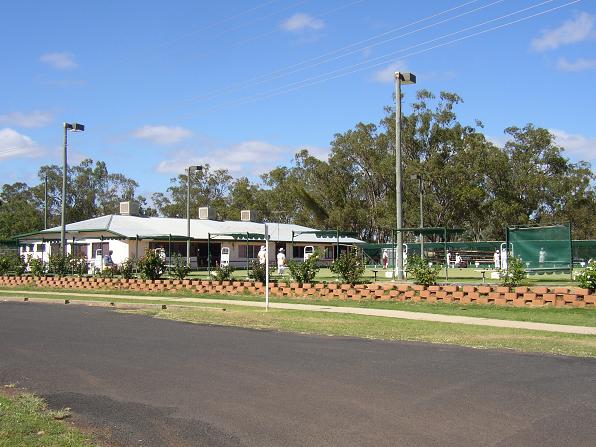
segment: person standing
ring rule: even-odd
[[[285,271],[286,257],[284,253],[284,249],[280,248],[278,253],[277,256],[277,263],[278,273],[279,275],[283,275]]]
[[[259,264],[264,265],[265,265],[266,261],[266,255],[267,255],[265,246],[261,246],[257,256],[258,258]]]
[[[456,253],[455,260],[455,267],[459,268],[461,267],[462,259],[462,258],[459,253]]]
[[[497,249],[494,254],[494,266],[495,270],[499,270],[500,268],[500,258],[501,258],[499,250]]]
[[[114,251],[110,250],[107,255],[104,256],[104,266],[110,267],[114,265],[112,257],[113,252]]]
[[[544,249],[545,248],[541,248],[539,252],[539,257],[538,262],[539,260],[540,267],[544,267],[543,266],[545,262],[546,252]]]
[[[382,259],[383,269],[387,269],[388,265],[389,258],[387,249],[383,249],[382,255]]]

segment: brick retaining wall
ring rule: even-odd
[[[560,307],[585,307],[594,308],[596,304],[596,294],[592,294],[586,289],[571,287],[547,287],[543,286],[510,288],[499,286],[454,285],[432,286],[428,287],[410,284],[376,283],[351,286],[347,284],[297,284],[273,283],[269,285],[271,297],[295,297],[317,299],[330,299],[353,300],[368,299],[394,301],[437,302],[467,304],[485,304],[542,307],[546,305]],[[41,278],[0,276],[0,286],[19,286],[28,285],[41,288],[94,289],[168,292],[166,291],[188,290],[198,293],[227,295],[264,294],[264,284],[258,282],[242,281],[174,280],[168,279],[158,280],[89,278],[67,277],[45,277]]]

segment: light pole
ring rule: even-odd
[[[190,269],[191,264],[190,259],[190,225],[190,202],[191,180],[191,173],[198,171],[202,171],[203,167],[201,166],[189,166],[187,169],[188,176],[187,179],[187,245],[186,249],[187,259],[187,265]],[[170,255],[170,260],[171,258],[171,252]]]
[[[419,180],[419,198],[420,228],[422,229],[424,228],[423,213],[423,176],[420,174],[411,174],[411,180]],[[419,236],[420,240],[420,257],[424,259],[424,244],[423,233],[421,232]]]
[[[44,185],[44,229],[47,229],[48,211],[48,175],[46,170],[45,174]]]
[[[401,228],[403,227],[402,199],[402,173],[401,150],[401,122],[402,118],[401,109],[401,84],[416,84],[416,77],[414,74],[405,72],[395,72],[396,106],[395,126],[396,140],[395,148],[396,158],[395,166],[396,174],[396,219],[397,229],[396,240],[397,260],[394,275],[396,280],[404,280],[403,265],[403,240]]]
[[[66,255],[65,221],[66,201],[67,173],[67,136],[68,130],[75,132],[84,131],[85,127],[83,124],[75,123],[65,123],[63,124],[64,130],[63,159],[63,173],[62,192],[61,215],[61,250],[63,255]]]

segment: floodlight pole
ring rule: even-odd
[[[47,171],[45,172],[44,187],[44,229],[47,229],[48,213],[48,178]]]
[[[264,224],[265,228],[264,234],[265,236],[265,246],[266,250],[265,263],[265,296],[266,310],[270,309],[269,308],[269,240],[268,227],[267,223]]]
[[[187,267],[191,268],[190,255],[191,236],[190,207],[190,203],[191,181],[191,172],[202,171],[203,167],[201,166],[189,166],[187,169],[187,208],[186,212],[187,216],[187,242],[186,247]],[[170,253],[170,265],[171,263],[171,251]]]
[[[399,280],[404,280],[403,263],[403,237],[401,229],[403,226],[403,219],[402,204],[403,200],[402,193],[402,171],[401,148],[401,123],[402,119],[401,106],[401,83],[408,84],[413,84],[417,81],[415,75],[411,73],[395,72],[395,93],[396,97],[395,132],[396,136],[395,149],[396,192],[396,228],[397,232],[396,239],[397,261],[395,265],[394,279]]]
[[[61,215],[61,251],[64,256],[66,255],[65,221],[66,203],[67,172],[67,136],[68,130],[75,132],[80,131],[84,131],[84,125],[77,123],[65,123],[63,125],[64,130],[63,153],[63,171],[62,192]]]

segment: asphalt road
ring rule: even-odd
[[[111,445],[142,446],[514,446],[593,446],[596,439],[596,360],[482,350],[437,345],[298,335],[188,324],[117,313],[106,308],[25,303],[0,303],[0,384],[16,383],[44,396],[52,407],[72,407],[78,422],[89,427]]]

